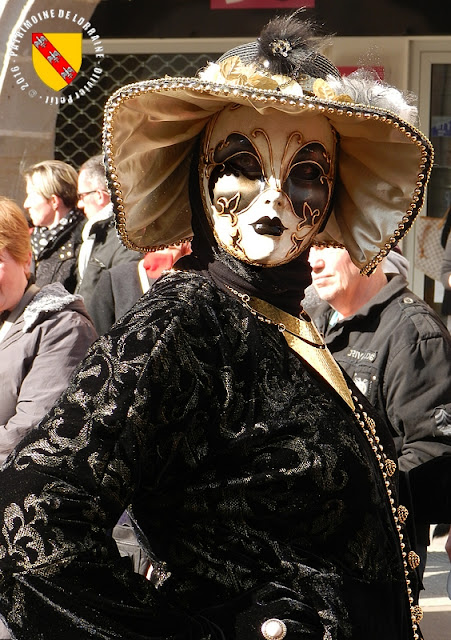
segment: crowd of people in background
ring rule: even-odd
[[[188,242],[144,254],[126,247],[119,238],[114,219],[110,194],[107,186],[102,154],[88,158],[77,171],[69,164],[60,160],[46,160],[33,165],[24,171],[26,198],[23,204],[24,212],[29,225],[32,253],[30,276],[38,287],[54,283],[61,283],[66,291],[82,298],[87,314],[93,322],[99,336],[107,331],[117,319],[123,315],[164,271],[171,268],[176,260],[190,251]]]

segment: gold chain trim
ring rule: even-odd
[[[390,477],[395,473],[396,463],[387,457],[376,431],[375,421],[365,412],[357,397],[351,395],[341,371],[326,346],[320,349],[320,343],[324,344],[320,335],[313,324],[305,313],[302,321],[260,299],[251,297],[228,287],[231,292],[236,295],[245,307],[258,319],[263,322],[274,325],[282,332],[290,347],[319,372],[322,376],[346,401],[353,411],[355,417],[368,441],[376,459],[382,475],[391,509],[393,519],[398,536],[404,569],[406,587],[411,613],[411,621],[414,640],[421,640],[418,631],[418,622],[422,619],[423,613],[420,605],[415,605],[410,584],[408,563],[412,566],[418,556],[413,550],[406,553],[402,530],[403,516],[407,517],[408,512],[406,508],[401,505],[396,508],[390,481]],[[310,360],[315,353],[321,355],[321,359]],[[345,385],[347,393],[341,388]],[[347,395],[351,401],[347,401]]]
[[[245,307],[261,321],[276,326],[283,335],[291,349],[316,370],[327,383],[337,392],[353,411],[355,409],[351,394],[347,386],[340,368],[330,353],[316,328],[304,312],[302,320],[293,316],[262,300],[237,291],[228,287],[231,292],[237,296]]]
[[[412,565],[413,556],[418,556],[411,550],[407,556],[403,539],[402,522],[399,516],[398,509],[392,496],[392,491],[387,466],[392,470],[392,465],[386,462],[393,463],[385,454],[379,438],[377,435],[373,419],[369,417],[358,402],[358,398],[353,397],[358,407],[359,411],[355,410],[355,415],[373,451],[378,463],[385,485],[387,494],[391,507],[392,515],[398,534],[403,561],[405,578],[406,585],[411,614],[411,621],[414,640],[420,640],[420,636],[418,632],[418,622],[422,619],[423,615],[422,608],[418,605],[415,606],[410,585],[408,563]],[[400,513],[403,513],[404,506]]]

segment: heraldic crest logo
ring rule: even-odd
[[[39,100],[45,104],[56,105],[73,102],[82,97],[87,96],[103,74],[102,64],[104,53],[102,41],[96,29],[88,19],[69,10],[57,9],[47,9],[28,16],[25,20],[14,27],[8,40],[7,51],[9,55],[9,69],[13,76],[16,85],[31,98]],[[88,65],[83,65],[83,51],[92,57]],[[84,44],[90,45],[86,50]],[[27,53],[31,48],[31,56]],[[69,91],[62,91],[69,87]]]
[[[32,32],[32,59],[34,68],[37,74],[42,81],[53,90],[58,91],[64,88],[74,80],[80,70],[82,59],[82,33],[50,33]]]

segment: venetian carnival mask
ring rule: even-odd
[[[290,116],[276,111],[264,116],[251,107],[231,105],[212,119],[205,133],[200,163],[201,185],[206,211],[210,219],[217,242],[227,251],[239,259],[251,264],[275,266],[291,261],[308,247],[328,215],[335,177],[336,136],[327,119],[321,115]]]

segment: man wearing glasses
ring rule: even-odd
[[[79,280],[76,292],[83,296],[86,307],[91,316],[95,303],[93,296],[93,291],[102,271],[121,263],[140,260],[141,255],[137,252],[127,249],[119,240],[114,222],[111,201],[107,187],[103,162],[101,154],[90,158],[80,167],[78,177],[78,207],[83,210],[87,220],[83,228],[81,245],[78,260],[78,268]]]

